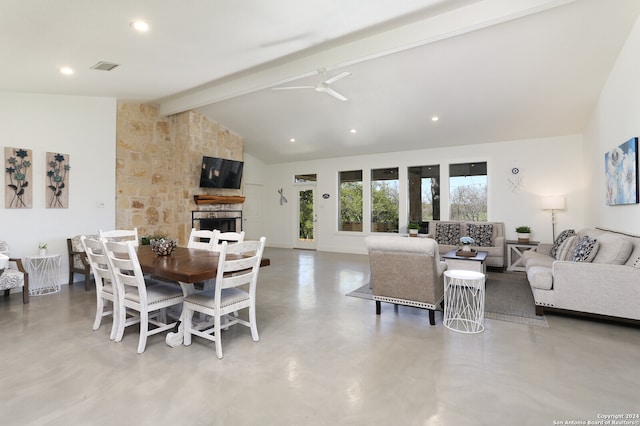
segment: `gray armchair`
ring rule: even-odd
[[[370,236],[365,239],[365,244],[369,253],[370,267],[370,281],[373,297],[376,302],[376,314],[380,315],[382,302],[418,307],[429,310],[429,320],[431,325],[435,325],[434,311],[443,300],[444,294],[444,277],[443,273],[446,269],[446,264],[440,260],[437,242],[430,238],[414,238],[395,236]]]
[[[8,298],[12,289],[22,287],[23,299],[24,304],[29,304],[29,277],[27,272],[23,266],[21,259],[9,257],[9,249],[7,243],[3,241],[0,241],[0,290],[4,290],[4,296]]]
[[[68,284],[70,289],[72,288],[74,281],[74,273],[81,273],[84,277],[85,290],[88,291],[90,287],[91,276],[92,274],[91,267],[81,242],[81,235],[77,235],[72,238],[67,238],[67,244],[69,264],[69,280]],[[94,235],[88,235],[87,238],[98,238]]]

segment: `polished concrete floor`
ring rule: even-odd
[[[91,331],[95,306],[95,291],[85,292],[80,282],[53,295],[32,297],[30,305],[23,305],[19,293],[0,299],[0,425],[499,425],[552,425],[556,421],[596,421],[603,415],[640,412],[640,328],[557,315],[547,315],[549,329],[486,319],[484,333],[473,335],[459,334],[442,327],[442,313],[436,313],[436,326],[429,326],[426,311],[383,305],[382,315],[377,317],[373,301],[344,296],[368,280],[367,256],[278,249],[265,250],[273,265],[262,269],[259,280],[257,312],[260,342],[252,342],[248,328],[236,326],[223,334],[224,359],[216,359],[213,343],[196,338],[190,347],[167,347],[163,335],[151,336],[144,354],[136,355],[138,332],[129,328],[120,344],[109,341],[110,318],[98,331]]]

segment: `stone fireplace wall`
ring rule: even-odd
[[[191,210],[224,209],[242,210],[242,205],[197,206],[192,197],[197,194],[222,195],[242,195],[242,190],[199,188],[200,169],[203,155],[243,161],[243,141],[241,137],[195,111],[189,111],[166,117],[159,117],[157,107],[141,104],[123,103],[118,106],[116,137],[116,229],[138,228],[139,237],[161,234],[178,239],[181,245],[186,244],[191,227]]]

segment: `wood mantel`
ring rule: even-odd
[[[242,196],[230,196],[208,195],[194,195],[194,200],[196,205],[209,204],[239,204],[244,203],[246,197]]]

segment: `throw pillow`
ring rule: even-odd
[[[587,234],[579,239],[573,251],[572,259],[571,260],[575,262],[591,262],[597,253],[598,249],[598,241],[594,238],[590,238]]]
[[[458,245],[460,237],[460,223],[436,223],[436,240],[439,244],[454,245]]]
[[[475,240],[475,245],[482,247],[491,247],[492,245],[491,239],[493,228],[493,224],[467,224],[467,235]]]
[[[569,237],[575,235],[575,230],[573,229],[568,229],[563,231],[556,237],[556,238],[550,251],[550,256],[554,258],[556,258],[557,251],[564,240]]]
[[[573,251],[577,242],[578,238],[577,236],[570,236],[564,240],[557,251],[555,259],[561,261],[569,261],[572,259]]]

